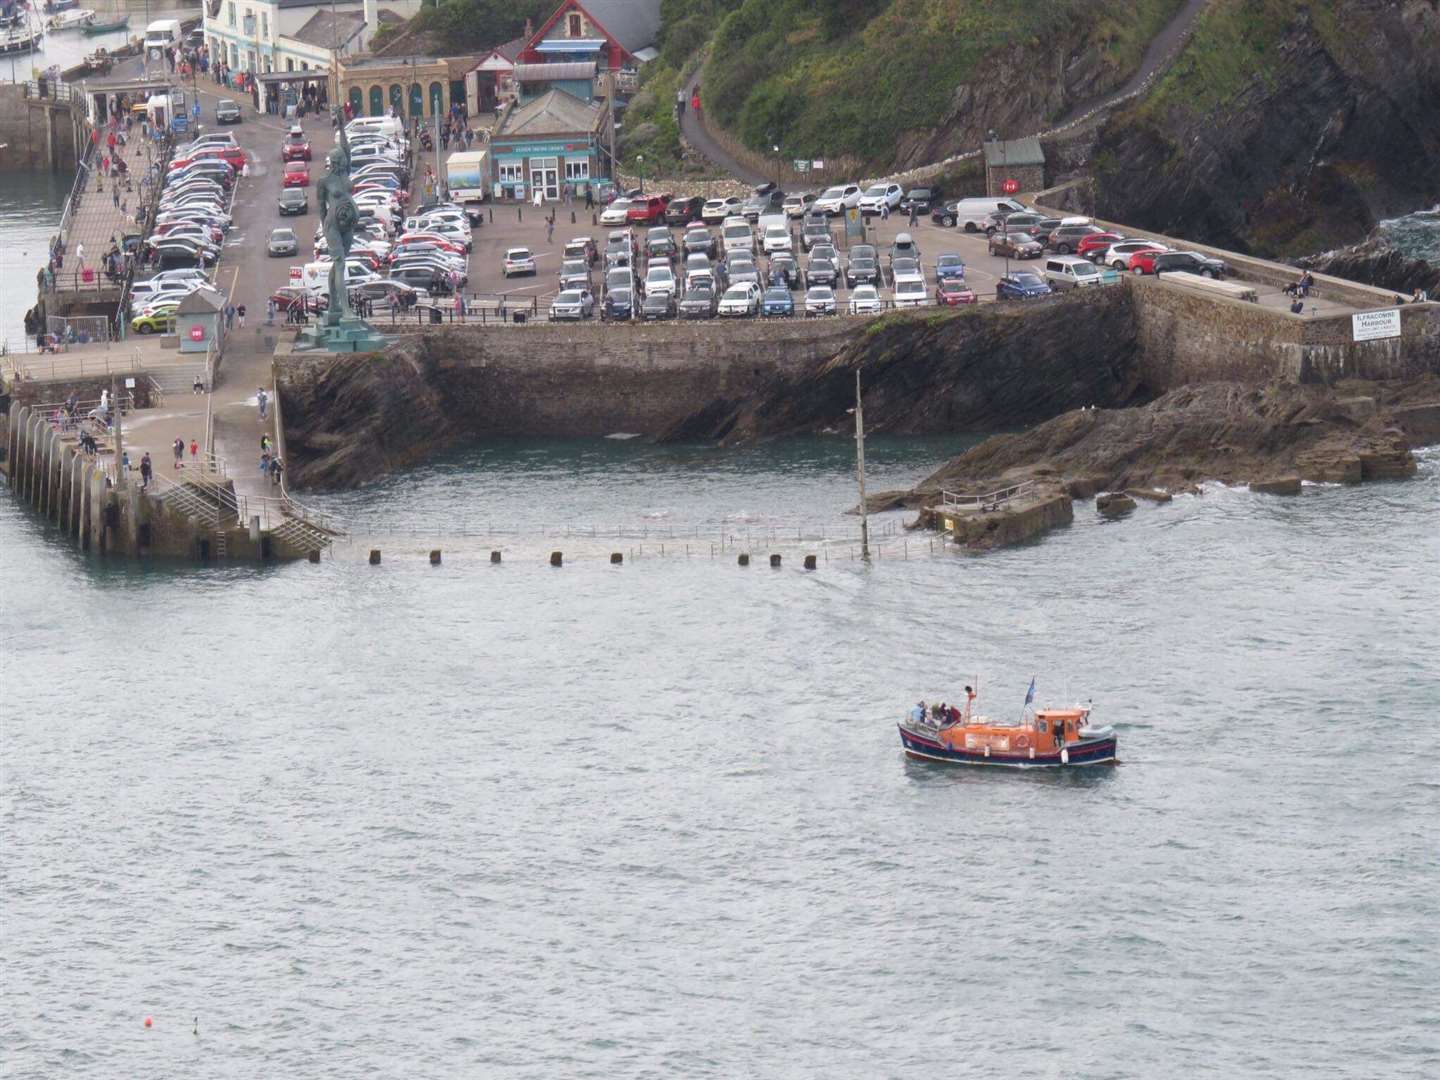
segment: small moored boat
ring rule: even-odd
[[[122,30],[128,26],[129,16],[127,15],[118,19],[104,22],[96,21],[82,26],[82,33],[87,36],[94,36]]]
[[[967,700],[964,711],[952,706],[917,704],[898,726],[904,752],[911,759],[959,764],[1029,768],[1073,767],[1114,763],[1117,755],[1117,736],[1112,728],[1091,725],[1091,706],[1037,709],[1012,724],[973,713],[974,692],[966,686]],[[1033,680],[1025,702],[1027,709],[1035,697]]]
[[[71,9],[61,11],[47,19],[47,30],[55,32],[79,28],[90,25],[95,21],[96,13],[91,9]]]

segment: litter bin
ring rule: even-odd
[[[512,319],[515,324],[525,324],[527,317],[526,313],[517,311],[513,314]]]
[[[431,306],[429,309],[430,321],[433,324],[439,324],[443,322],[443,314],[440,308]]]

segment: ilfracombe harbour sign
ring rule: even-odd
[[[1401,337],[1401,312],[1397,309],[1387,309],[1357,312],[1352,315],[1352,341],[1357,342]]]

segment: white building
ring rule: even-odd
[[[261,73],[291,71],[329,70],[333,55],[352,55],[365,50],[379,25],[377,0],[205,0],[203,29],[213,63],[222,60],[233,70]],[[422,0],[385,0],[386,10],[407,19],[419,11]]]

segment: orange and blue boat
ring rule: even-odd
[[[955,764],[1020,768],[1060,768],[1112,764],[1117,760],[1117,735],[1111,727],[1092,725],[1090,705],[1061,708],[1042,708],[1023,714],[1019,721],[1008,723],[973,713],[975,693],[966,686],[967,701],[963,711],[953,706],[917,704],[898,726],[904,752],[910,759]],[[1034,682],[1026,699],[1027,710],[1034,697]]]

